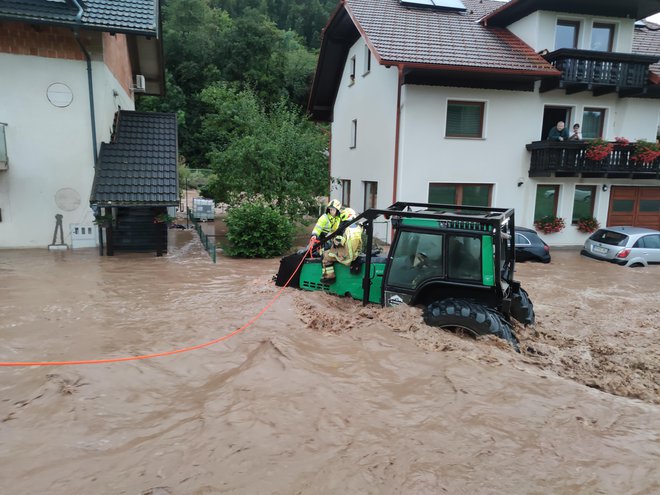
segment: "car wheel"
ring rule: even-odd
[[[511,306],[511,316],[524,325],[531,325],[535,323],[535,315],[532,302],[527,292],[523,289],[519,288],[518,292],[514,293],[513,292]]]
[[[442,328],[457,333],[467,334],[474,337],[488,335],[494,335],[507,341],[519,352],[518,341],[514,334],[511,326],[499,313],[476,302],[463,299],[448,298],[429,304],[425,310],[423,316],[426,325]]]

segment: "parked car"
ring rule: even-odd
[[[596,259],[609,261],[621,265],[633,267],[638,266],[646,266],[650,264],[660,264],[660,231],[644,228],[628,226],[617,226],[599,229],[587,239],[581,252],[585,256]]]
[[[515,257],[517,262],[534,261],[545,263],[549,263],[551,259],[549,246],[541,239],[535,230],[528,228],[515,226]]]

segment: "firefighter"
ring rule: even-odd
[[[319,241],[323,242],[325,238],[334,232],[338,228],[341,221],[341,212],[342,208],[339,200],[333,198],[327,206],[324,214],[318,219],[311,236],[310,243],[315,244]]]
[[[334,263],[338,262],[344,265],[349,266],[359,256],[362,246],[362,226],[357,223],[346,228],[342,234],[337,236],[332,239],[332,246],[329,250],[324,250],[322,258],[322,274],[321,283],[326,284],[331,284],[335,282],[336,278],[334,268]],[[348,222],[353,218],[347,218]]]

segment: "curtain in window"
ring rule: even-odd
[[[469,137],[482,137],[482,128],[481,130],[483,105],[482,103],[454,102],[448,103],[447,118],[447,127],[446,136]]]

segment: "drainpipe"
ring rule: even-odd
[[[97,152],[97,143],[95,117],[95,113],[93,87],[91,56],[83,44],[80,39],[80,24],[84,11],[82,6],[78,0],[71,0],[78,9],[78,12],[76,16],[76,22],[77,26],[74,30],[74,37],[85,57],[87,66],[89,101],[91,124],[93,155],[93,165],[96,166]]]
[[[397,202],[398,190],[398,179],[399,157],[400,126],[400,119],[401,97],[403,78],[403,66],[398,64],[398,76],[396,109],[395,130],[394,168],[393,187],[393,193],[392,202],[393,204]]]

